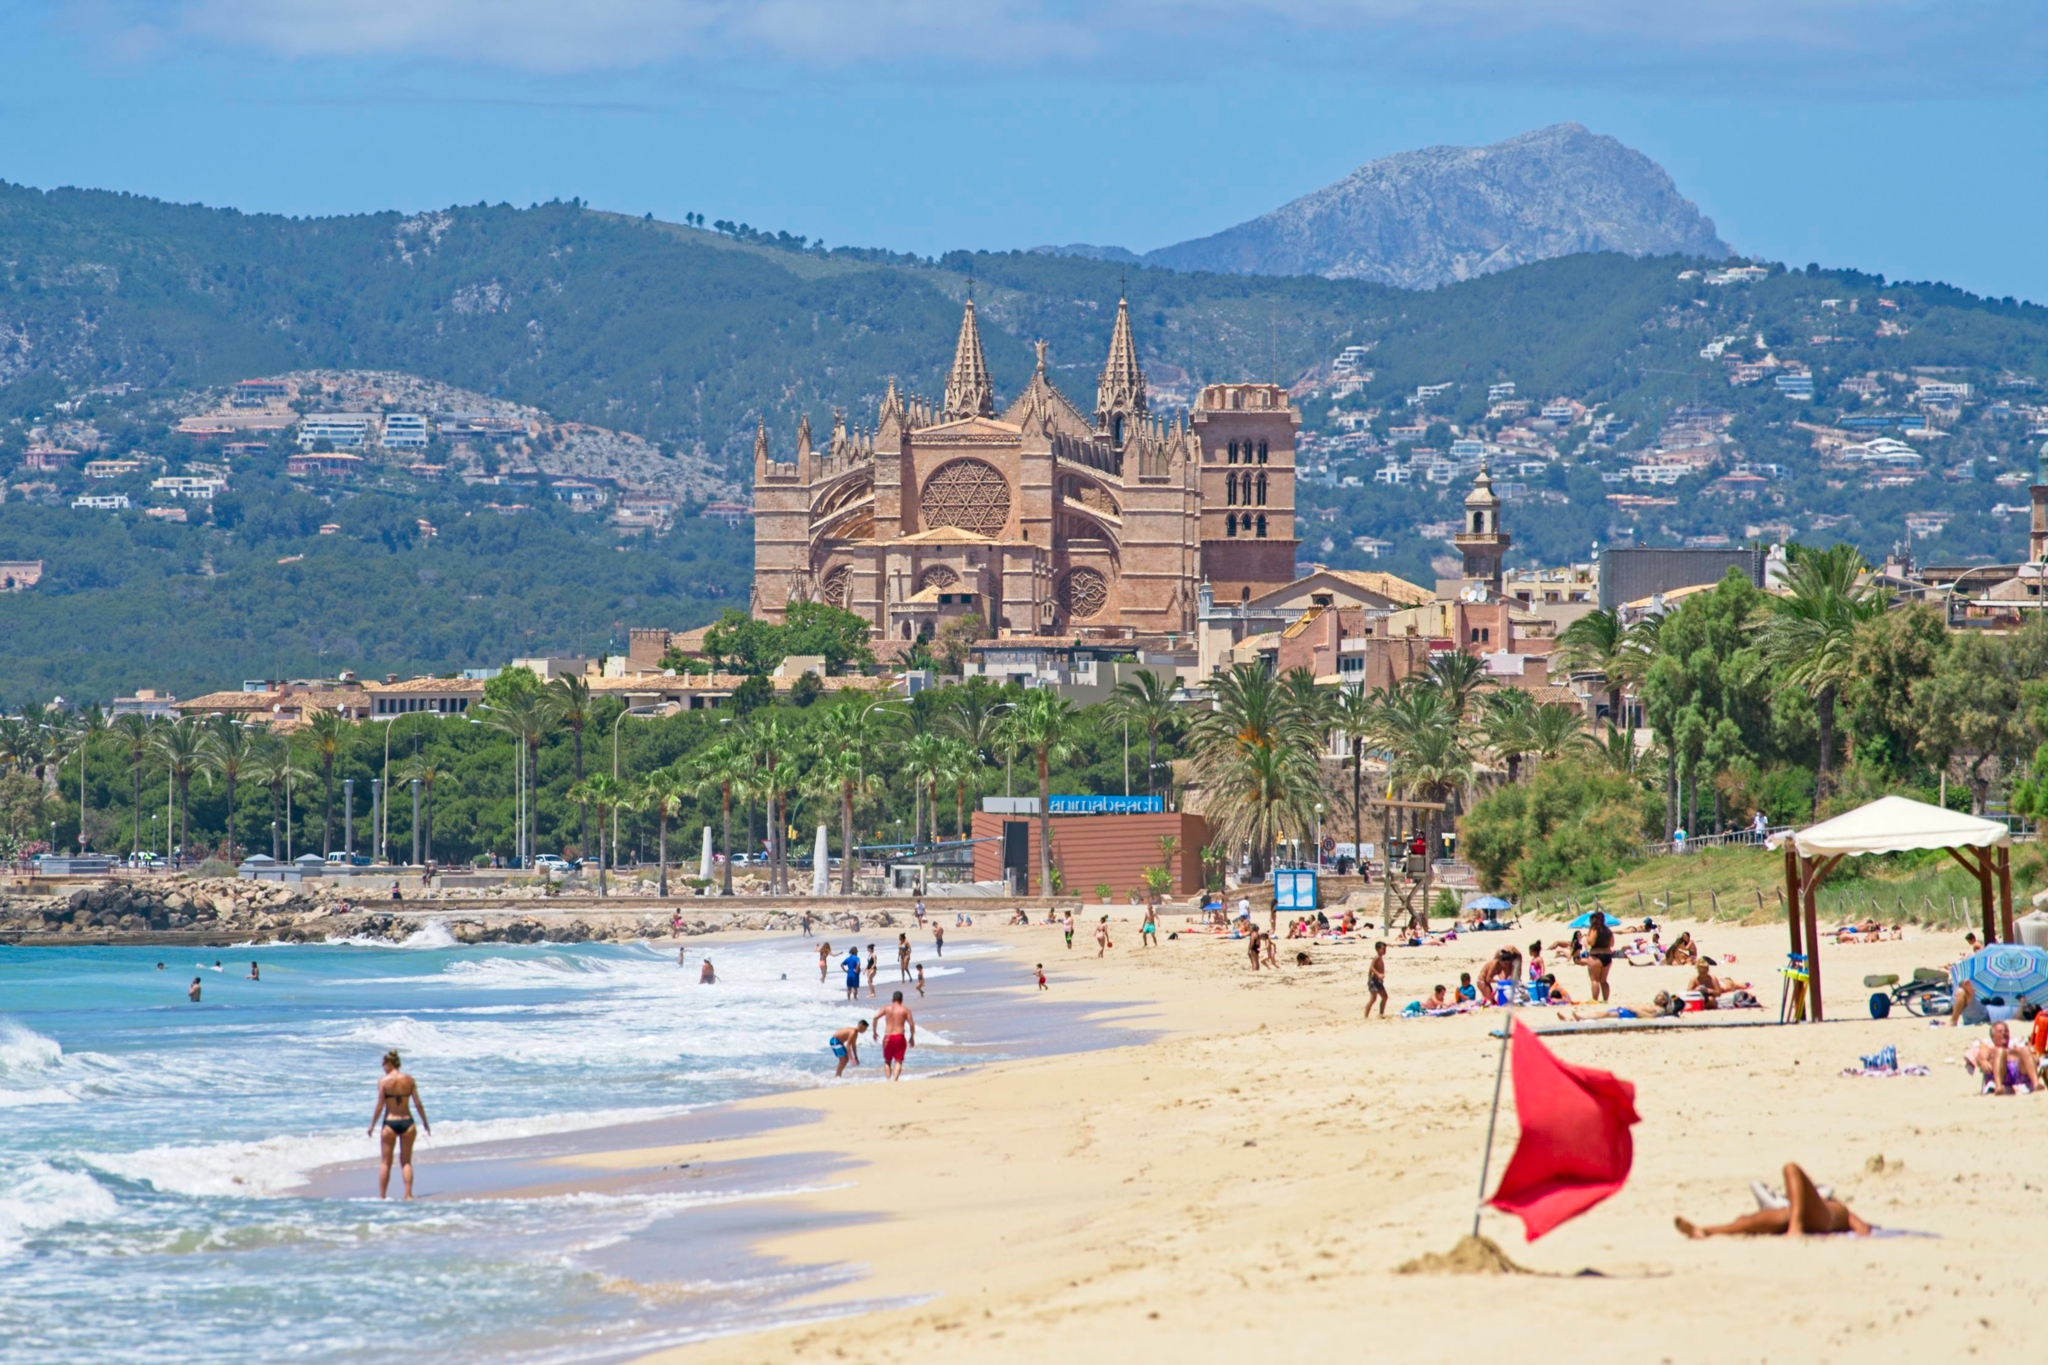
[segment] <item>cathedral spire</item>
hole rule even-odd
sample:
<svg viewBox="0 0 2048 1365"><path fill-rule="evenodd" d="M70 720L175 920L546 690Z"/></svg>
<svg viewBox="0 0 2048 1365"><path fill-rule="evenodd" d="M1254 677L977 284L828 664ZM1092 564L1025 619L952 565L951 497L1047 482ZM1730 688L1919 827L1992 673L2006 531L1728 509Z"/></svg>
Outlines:
<svg viewBox="0 0 2048 1365"><path fill-rule="evenodd" d="M1096 416L1098 428L1111 436L1113 444L1122 446L1128 425L1147 411L1144 375L1138 359L1130 323L1127 300L1120 297L1107 361L1099 379Z"/></svg>
<svg viewBox="0 0 2048 1365"><path fill-rule="evenodd" d="M948 421L971 416L994 417L994 392L977 327L974 301L970 298L966 303L954 359L945 387L943 420Z"/></svg>

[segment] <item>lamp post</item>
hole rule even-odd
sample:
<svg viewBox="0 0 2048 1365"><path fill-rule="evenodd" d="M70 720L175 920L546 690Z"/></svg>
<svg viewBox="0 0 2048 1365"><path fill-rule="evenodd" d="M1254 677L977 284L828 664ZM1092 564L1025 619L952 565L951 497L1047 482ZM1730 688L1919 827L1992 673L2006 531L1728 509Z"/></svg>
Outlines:
<svg viewBox="0 0 2048 1365"><path fill-rule="evenodd" d="M383 799L382 782L380 778L372 778L370 782L372 802L370 817L373 850L372 855L373 861L380 863L384 860L380 833L380 820Z"/></svg>
<svg viewBox="0 0 2048 1365"><path fill-rule="evenodd" d="M344 788L345 820L344 827L345 835L344 852L352 866L353 860L353 778L344 778L343 783Z"/></svg>
<svg viewBox="0 0 2048 1365"><path fill-rule="evenodd" d="M1323 866L1322 822L1325 809L1324 804L1319 801L1314 806L1316 819L1315 830L1315 841L1316 863L1319 873Z"/></svg>
<svg viewBox="0 0 2048 1365"><path fill-rule="evenodd" d="M410 781L412 801L412 852L411 865L418 866L421 861L420 826L420 813L421 781L416 778Z"/></svg>
<svg viewBox="0 0 2048 1365"><path fill-rule="evenodd" d="M628 707L614 721L612 737L612 775L615 782L619 779L619 735L620 725L627 716L652 714L660 708L654 706ZM611 822L611 864L615 869L618 865L618 811L614 806Z"/></svg>

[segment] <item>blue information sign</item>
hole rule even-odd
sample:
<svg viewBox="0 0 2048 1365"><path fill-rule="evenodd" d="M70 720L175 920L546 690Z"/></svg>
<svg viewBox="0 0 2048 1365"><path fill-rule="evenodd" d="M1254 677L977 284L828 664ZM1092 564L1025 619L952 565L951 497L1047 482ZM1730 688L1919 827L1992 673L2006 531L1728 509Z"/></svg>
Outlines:
<svg viewBox="0 0 2048 1365"><path fill-rule="evenodd" d="M1314 868L1280 868L1273 871L1275 909L1282 911L1314 911L1317 907L1317 876Z"/></svg>
<svg viewBox="0 0 2048 1365"><path fill-rule="evenodd" d="M1163 798L1155 795L1141 796L1099 796L1054 794L1050 798L1049 810L1051 814L1127 814L1163 812Z"/></svg>

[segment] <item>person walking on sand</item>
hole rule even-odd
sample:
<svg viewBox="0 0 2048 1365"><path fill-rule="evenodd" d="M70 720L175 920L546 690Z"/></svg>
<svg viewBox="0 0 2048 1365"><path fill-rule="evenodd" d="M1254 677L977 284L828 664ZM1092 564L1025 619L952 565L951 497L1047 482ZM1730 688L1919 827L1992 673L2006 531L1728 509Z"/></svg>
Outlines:
<svg viewBox="0 0 2048 1365"><path fill-rule="evenodd" d="M911 979L911 962L912 950L907 938L907 933L899 933L897 952L899 971L899 979L906 982Z"/></svg>
<svg viewBox="0 0 2048 1365"><path fill-rule="evenodd" d="M818 955L821 985L827 978L832 950L830 943L827 941L820 944Z"/></svg>
<svg viewBox="0 0 2048 1365"><path fill-rule="evenodd" d="M1037 989L1042 992L1049 990L1046 974L1042 963L1038 963L1036 969Z"/></svg>
<svg viewBox="0 0 2048 1365"><path fill-rule="evenodd" d="M934 946L935 956L942 957L944 941L944 925L935 923L932 927L934 939Z"/></svg>
<svg viewBox="0 0 2048 1365"><path fill-rule="evenodd" d="M1611 1000L1611 989L1608 979L1614 955L1614 935L1602 911L1594 910L1591 914L1591 933L1587 948L1587 968L1589 976L1589 994L1593 1002L1605 1002Z"/></svg>
<svg viewBox="0 0 2048 1365"><path fill-rule="evenodd" d="M1382 941L1375 941L1375 954L1368 968L1368 1003L1365 1009L1365 1017L1369 1019L1372 1015L1374 1003L1378 1003L1381 1017L1385 1019L1389 996L1385 982L1387 944Z"/></svg>
<svg viewBox="0 0 2048 1365"><path fill-rule="evenodd" d="M1063 913L1062 923L1063 927L1065 946L1068 950L1071 950L1074 932L1073 916L1071 910Z"/></svg>
<svg viewBox="0 0 2048 1365"><path fill-rule="evenodd" d="M837 1059L835 1079L841 1077L849 1064L858 1067L860 1063L857 1046L859 1037L867 1032L869 1025L867 1019L862 1019L852 1026L841 1028L832 1034L829 1041L830 1050Z"/></svg>
<svg viewBox="0 0 2048 1365"><path fill-rule="evenodd" d="M1148 905L1144 919L1141 925L1141 942L1143 946L1150 947L1156 946L1157 940L1157 924L1156 909Z"/></svg>
<svg viewBox="0 0 2048 1365"><path fill-rule="evenodd" d="M898 990L893 993L891 1002L874 1015L876 1030L883 1034L883 1054L886 1074L890 1080L900 1080L908 1048L915 1045L915 1025L913 1013L903 1002L903 992Z"/></svg>
<svg viewBox="0 0 2048 1365"><path fill-rule="evenodd" d="M861 982L862 966L858 948L850 948L841 965L844 975L847 1001L856 1001L859 996L859 990Z"/></svg>
<svg viewBox="0 0 2048 1365"><path fill-rule="evenodd" d="M925 975L923 965L920 963L916 965L915 988L920 998L924 997L924 989Z"/></svg>
<svg viewBox="0 0 2048 1365"><path fill-rule="evenodd" d="M1261 933L1255 925L1248 925L1246 938L1248 955L1251 968L1255 973L1261 968L1260 953L1260 945Z"/></svg>
<svg viewBox="0 0 2048 1365"><path fill-rule="evenodd" d="M1110 944L1108 916L1104 915L1099 919L1095 934L1095 938L1098 945L1098 959L1102 958Z"/></svg>
<svg viewBox="0 0 2048 1365"><path fill-rule="evenodd" d="M410 1106L418 1106L418 1123L421 1130L430 1134L431 1127L415 1081L401 1069L400 1054L392 1049L382 1057L384 1074L377 1086L377 1101L367 1132L377 1133L382 1119L378 1192L380 1200L387 1197L395 1146L401 1169L405 1200L413 1199L413 1153L416 1136Z"/></svg>
<svg viewBox="0 0 2048 1365"><path fill-rule="evenodd" d="M813 917L809 909L804 909L801 918L802 935L807 938L812 936Z"/></svg>
<svg viewBox="0 0 2048 1365"><path fill-rule="evenodd" d="M867 947L867 958L865 968L869 998L873 998L877 995L876 986L878 971L878 961L876 945L871 943Z"/></svg>

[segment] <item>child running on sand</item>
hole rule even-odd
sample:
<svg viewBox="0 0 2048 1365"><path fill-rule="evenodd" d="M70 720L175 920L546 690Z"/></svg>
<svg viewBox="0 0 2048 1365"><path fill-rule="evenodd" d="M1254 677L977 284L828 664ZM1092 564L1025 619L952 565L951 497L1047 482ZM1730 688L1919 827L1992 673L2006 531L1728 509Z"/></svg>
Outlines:
<svg viewBox="0 0 2048 1365"><path fill-rule="evenodd" d="M1064 912L1062 921L1066 948L1071 951L1074 931L1073 920L1071 911Z"/></svg>
<svg viewBox="0 0 2048 1365"><path fill-rule="evenodd" d="M921 999L924 994L924 969L922 963L917 963L915 970L915 987Z"/></svg>
<svg viewBox="0 0 2048 1365"><path fill-rule="evenodd" d="M1041 991L1045 991L1049 990L1046 974L1042 962L1036 966L1037 987Z"/></svg>
<svg viewBox="0 0 2048 1365"><path fill-rule="evenodd" d="M1147 947L1156 946L1157 938L1157 926L1156 911L1154 907L1148 906L1141 927L1141 943Z"/></svg>

